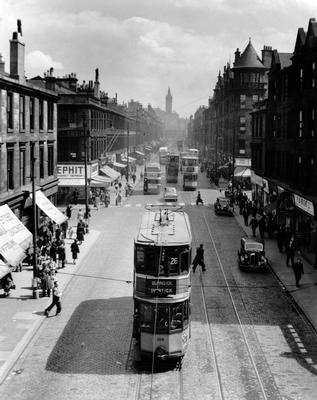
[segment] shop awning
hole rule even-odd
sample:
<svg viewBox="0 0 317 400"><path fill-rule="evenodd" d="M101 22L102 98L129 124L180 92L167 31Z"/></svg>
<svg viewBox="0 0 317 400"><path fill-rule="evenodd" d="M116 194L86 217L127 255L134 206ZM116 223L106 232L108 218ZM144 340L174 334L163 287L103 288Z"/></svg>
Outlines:
<svg viewBox="0 0 317 400"><path fill-rule="evenodd" d="M239 166L235 168L234 173L234 177L251 177L251 169L247 167L246 167Z"/></svg>
<svg viewBox="0 0 317 400"><path fill-rule="evenodd" d="M113 166L117 167L118 168L123 168L121 169L126 168L126 164L124 164L117 162L113 162Z"/></svg>
<svg viewBox="0 0 317 400"><path fill-rule="evenodd" d="M121 176L121 174L113 169L106 165L107 166L103 166L100 170L102 173L106 175L110 178L111 178L111 181L115 181L117 179Z"/></svg>
<svg viewBox="0 0 317 400"><path fill-rule="evenodd" d="M53 203L47 198L43 192L39 191L37 192L36 193L36 205L51 219L52 219L55 223L60 224L68 219L67 218L61 211L57 209Z"/></svg>
<svg viewBox="0 0 317 400"><path fill-rule="evenodd" d="M90 186L93 187L107 187L111 184L112 180L112 179L109 178L104 176L99 175L95 175L90 181Z"/></svg>
<svg viewBox="0 0 317 400"><path fill-rule="evenodd" d="M25 257L25 251L30 245L32 241L32 234L17 217L12 211L8 205L4 205L0 207L0 253L4 258L7 263L13 266L17 266Z"/></svg>
<svg viewBox="0 0 317 400"><path fill-rule="evenodd" d="M85 186L85 179L77 178L59 178L59 181L58 186L64 187L81 186Z"/></svg>

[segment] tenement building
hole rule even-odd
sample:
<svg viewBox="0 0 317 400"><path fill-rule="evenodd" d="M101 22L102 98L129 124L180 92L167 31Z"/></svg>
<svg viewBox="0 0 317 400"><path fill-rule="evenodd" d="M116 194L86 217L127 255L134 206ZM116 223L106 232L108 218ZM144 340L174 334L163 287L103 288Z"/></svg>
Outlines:
<svg viewBox="0 0 317 400"><path fill-rule="evenodd" d="M298 30L294 52L290 54L274 51L272 62L269 74L269 89L267 105L262 111L255 112L253 125L252 166L256 177L254 184L258 197L261 193L261 186L265 188L267 182L266 194L261 198L267 211L275 213L278 227L284 227L295 233L297 242L302 251L313 260L317 250L316 226L317 176L317 127L316 118L317 96L316 86L317 74L317 24L315 19L310 19L306 33L302 27ZM260 119L265 122L265 129L260 132Z"/></svg>
<svg viewBox="0 0 317 400"><path fill-rule="evenodd" d="M30 201L26 201L32 189L32 169L34 162L34 177L37 190L41 190L51 201L55 202L58 181L56 170L57 148L57 96L53 91L41 88L26 79L24 62L25 44L22 39L22 32L20 24L17 32L13 32L12 40L10 40L10 72L5 72L5 63L0 54L0 106L1 110L0 117L0 205L8 204L17 216L27 224L31 212Z"/></svg>
<svg viewBox="0 0 317 400"><path fill-rule="evenodd" d="M205 114L205 130L198 126L201 132L205 132L206 138L201 134L193 132L194 135L202 140L201 147L207 146L207 154L212 154L213 161L217 159L222 162L235 160L235 166L249 167L251 163L251 139L252 135L251 122L251 113L256 102L265 98L267 94L268 77L267 73L271 62L272 50L270 46L264 46L262 52L262 58L259 57L250 40L248 44L242 53L237 48L233 65L231 67L229 63L224 67L223 74L219 73L215 87L213 91L213 95L209 100L209 110Z"/></svg>

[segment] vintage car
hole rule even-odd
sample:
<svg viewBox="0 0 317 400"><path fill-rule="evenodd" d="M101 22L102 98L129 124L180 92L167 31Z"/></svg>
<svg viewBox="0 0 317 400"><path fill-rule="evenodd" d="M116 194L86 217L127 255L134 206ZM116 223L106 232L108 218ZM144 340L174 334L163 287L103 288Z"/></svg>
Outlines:
<svg viewBox="0 0 317 400"><path fill-rule="evenodd" d="M266 257L265 258L265 253L263 244L252 239L248 238L241 238L241 245L238 251L238 264L241 269L266 269L268 266L268 261Z"/></svg>
<svg viewBox="0 0 317 400"><path fill-rule="evenodd" d="M164 192L164 200L169 202L173 201L177 202L178 199L178 195L175 187L165 187Z"/></svg>
<svg viewBox="0 0 317 400"><path fill-rule="evenodd" d="M214 204L214 210L216 214L221 215L234 215L234 208L229 199L225 197L218 197L215 203Z"/></svg>

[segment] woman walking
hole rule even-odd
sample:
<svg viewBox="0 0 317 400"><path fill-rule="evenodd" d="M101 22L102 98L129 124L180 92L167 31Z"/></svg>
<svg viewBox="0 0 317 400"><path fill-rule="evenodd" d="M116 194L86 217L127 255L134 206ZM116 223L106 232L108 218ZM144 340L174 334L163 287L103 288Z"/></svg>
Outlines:
<svg viewBox="0 0 317 400"><path fill-rule="evenodd" d="M75 239L73 243L71 245L71 250L73 262L73 264L76 264L76 261L78 257L78 253L80 252L79 247L77 243L77 239Z"/></svg>

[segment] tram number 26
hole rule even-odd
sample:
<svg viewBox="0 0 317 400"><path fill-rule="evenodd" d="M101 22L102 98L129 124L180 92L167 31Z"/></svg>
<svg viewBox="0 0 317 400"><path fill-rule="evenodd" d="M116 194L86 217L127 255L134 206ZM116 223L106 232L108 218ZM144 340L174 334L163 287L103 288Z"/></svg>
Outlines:
<svg viewBox="0 0 317 400"><path fill-rule="evenodd" d="M178 257L171 257L170 260L170 265L177 265L178 263Z"/></svg>

